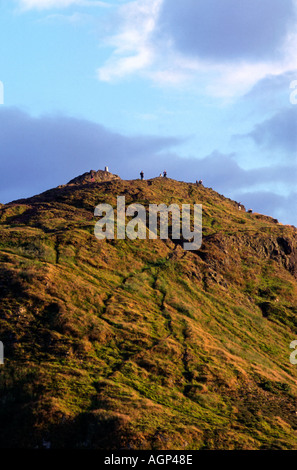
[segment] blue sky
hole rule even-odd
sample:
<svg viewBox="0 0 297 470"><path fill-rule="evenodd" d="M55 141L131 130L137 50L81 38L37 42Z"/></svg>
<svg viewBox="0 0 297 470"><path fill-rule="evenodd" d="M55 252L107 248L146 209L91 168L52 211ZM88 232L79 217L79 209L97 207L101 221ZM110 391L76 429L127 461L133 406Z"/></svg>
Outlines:
<svg viewBox="0 0 297 470"><path fill-rule="evenodd" d="M124 0L101 1L90 0L0 0L0 79L4 87L4 104L0 105L0 146L1 152L0 203L32 195L66 182L83 172L108 166L111 171L127 179L138 178L141 169L147 177L155 177L166 168L169 177L185 181L203 180L205 185L258 211L278 218L281 222L297 225L296 205L297 187L297 105L292 103L290 84L297 79L297 2L293 0Z"/></svg>

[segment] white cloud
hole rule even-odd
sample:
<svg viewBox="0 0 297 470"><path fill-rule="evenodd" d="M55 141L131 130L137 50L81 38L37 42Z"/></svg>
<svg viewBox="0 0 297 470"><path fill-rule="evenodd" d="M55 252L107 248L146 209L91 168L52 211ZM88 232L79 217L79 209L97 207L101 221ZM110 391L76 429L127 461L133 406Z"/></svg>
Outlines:
<svg viewBox="0 0 297 470"><path fill-rule="evenodd" d="M209 75L210 73L209 81L205 88L207 92L213 96L229 98L245 95L255 84L269 75L273 76L282 75L297 68L294 62L282 61L284 62L274 62L252 63L244 62L237 64L213 64L208 67Z"/></svg>
<svg viewBox="0 0 297 470"><path fill-rule="evenodd" d="M92 1L93 0L19 0L20 7L25 10L36 9L41 10L55 8L64 8L68 7L72 5L85 6L104 6L108 5L104 2L96 0Z"/></svg>
<svg viewBox="0 0 297 470"><path fill-rule="evenodd" d="M258 61L244 60L228 61L219 57L215 59L208 59L196 56L189 56L185 51L177 50L172 35L163 32L159 35L162 10L166 0L126 0L117 7L119 22L112 15L109 27L114 29L114 33L105 38L104 45L112 49L111 56L97 69L97 75L100 81L109 82L121 80L136 75L147 79L160 86L187 87L192 90L197 89L214 97L229 99L244 95L260 80L269 75L280 75L297 69L296 55L297 45L297 27L288 34L281 52L275 59ZM109 3L96 0L18 0L20 5L24 10L37 9L65 8L72 5L81 6L115 6L115 2ZM74 21L79 18L74 16L68 19ZM295 5L297 13L297 0L293 0Z"/></svg>
<svg viewBox="0 0 297 470"><path fill-rule="evenodd" d="M133 74L149 79L158 85L187 86L196 87L212 96L228 98L244 95L260 80L269 75L279 75L297 69L296 59L297 35L291 32L287 37L282 49L281 58L260 61L246 60L229 61L217 59L211 60L188 56L175 48L173 40L169 36L157 34L159 25L158 21L164 0L133 0L119 7L119 15L121 20L119 32L106 39L106 44L112 47L113 51L109 59L98 70L98 78L102 81L110 82L122 79ZM297 6L297 1L293 1Z"/></svg>
<svg viewBox="0 0 297 470"><path fill-rule="evenodd" d="M119 12L122 21L122 25L118 34L112 36L106 40L107 45L114 47L114 51L111 57L103 66L98 69L98 76L101 81L111 81L139 71L149 70L157 59L157 52L151 39L151 37L154 32L160 9L163 0L137 0L121 6Z"/></svg>

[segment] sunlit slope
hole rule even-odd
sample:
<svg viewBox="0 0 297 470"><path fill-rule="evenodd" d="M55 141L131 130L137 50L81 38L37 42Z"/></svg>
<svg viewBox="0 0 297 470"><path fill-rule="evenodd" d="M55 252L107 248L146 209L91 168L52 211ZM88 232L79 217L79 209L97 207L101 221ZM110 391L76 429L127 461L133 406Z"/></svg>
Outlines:
<svg viewBox="0 0 297 470"><path fill-rule="evenodd" d="M290 363L290 342L297 338L297 229L282 225L272 218L238 210L238 204L208 188L163 178L148 181L82 181L59 187L29 199L14 202L0 207L0 339L5 345L5 365L0 367L0 446L130 449L297 449L296 431L297 427L297 366ZM94 235L94 207L102 202L116 206L118 196L126 196L126 203L203 204L203 243L200 251L184 251L180 242L168 240L97 240Z"/></svg>

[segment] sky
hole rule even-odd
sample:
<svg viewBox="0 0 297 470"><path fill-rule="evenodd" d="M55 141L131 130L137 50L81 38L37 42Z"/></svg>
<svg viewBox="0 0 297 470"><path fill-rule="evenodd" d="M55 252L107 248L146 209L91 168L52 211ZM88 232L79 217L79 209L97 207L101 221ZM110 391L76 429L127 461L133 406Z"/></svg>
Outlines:
<svg viewBox="0 0 297 470"><path fill-rule="evenodd" d="M156 177L166 169L168 177L191 183L202 178L204 185L243 204L249 209L277 218L280 222L297 226L296 198L297 194L297 0L13 0L0 0L0 202L4 203L33 195L67 182L76 176L92 169L103 169L107 165L110 171L126 179L137 179L142 169L146 178Z"/></svg>

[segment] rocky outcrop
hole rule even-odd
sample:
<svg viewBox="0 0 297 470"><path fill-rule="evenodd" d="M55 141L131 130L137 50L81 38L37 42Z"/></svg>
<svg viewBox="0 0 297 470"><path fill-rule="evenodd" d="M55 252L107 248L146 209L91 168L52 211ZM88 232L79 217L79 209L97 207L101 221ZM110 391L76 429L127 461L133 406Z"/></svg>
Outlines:
<svg viewBox="0 0 297 470"><path fill-rule="evenodd" d="M98 170L99 171L90 170L90 171L78 176L71 180L67 183L68 185L77 184L82 184L96 182L103 182L115 180L120 180L121 178L117 175L113 174L108 171Z"/></svg>

